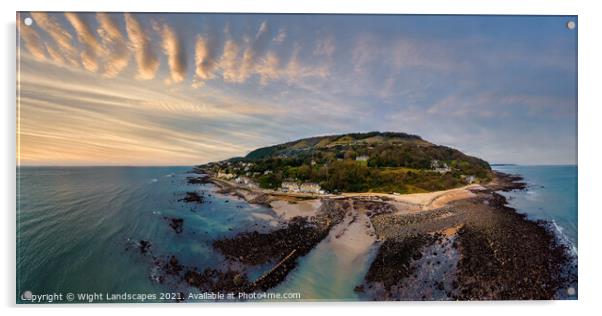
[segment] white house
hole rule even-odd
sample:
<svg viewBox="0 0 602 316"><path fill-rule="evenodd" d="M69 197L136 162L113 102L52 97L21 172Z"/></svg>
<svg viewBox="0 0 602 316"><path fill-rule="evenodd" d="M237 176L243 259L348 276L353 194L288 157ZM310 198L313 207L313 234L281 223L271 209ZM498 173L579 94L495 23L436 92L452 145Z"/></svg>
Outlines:
<svg viewBox="0 0 602 316"><path fill-rule="evenodd" d="M471 184L475 182L476 178L474 175L470 175L466 176L463 176L464 181L468 184Z"/></svg>
<svg viewBox="0 0 602 316"><path fill-rule="evenodd" d="M451 170L448 165L444 162L441 162L437 160L432 160L431 163L431 168L435 171L441 173L446 173L451 171Z"/></svg>
<svg viewBox="0 0 602 316"><path fill-rule="evenodd" d="M310 182L301 183L301 184L291 181L284 181L281 185L281 191L286 192L294 192L322 194L324 193L319 184Z"/></svg>
<svg viewBox="0 0 602 316"><path fill-rule="evenodd" d="M321 192L321 188L319 184L315 183L305 182L307 183L302 183L299 188L301 192L308 193L319 193Z"/></svg>
<svg viewBox="0 0 602 316"><path fill-rule="evenodd" d="M300 186L296 182L288 181L284 181L281 185L281 190L285 192L299 192L300 190Z"/></svg>
<svg viewBox="0 0 602 316"><path fill-rule="evenodd" d="M240 176L235 179L235 181L236 183L241 184L248 185L252 183L251 179L247 178L249 177L241 176Z"/></svg>
<svg viewBox="0 0 602 316"><path fill-rule="evenodd" d="M361 155L359 156L358 156L354 159L357 161L366 161L370 158L366 155Z"/></svg>

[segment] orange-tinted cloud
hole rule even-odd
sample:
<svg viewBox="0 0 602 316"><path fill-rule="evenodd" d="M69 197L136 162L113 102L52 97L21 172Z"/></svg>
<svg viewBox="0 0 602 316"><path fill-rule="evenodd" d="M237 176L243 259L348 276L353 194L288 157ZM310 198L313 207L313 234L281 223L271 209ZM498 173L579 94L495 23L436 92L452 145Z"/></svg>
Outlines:
<svg viewBox="0 0 602 316"><path fill-rule="evenodd" d="M159 61L155 53L153 52L151 44L148 37L140 23L131 13L125 13L126 28L131 47L134 52L134 54L138 68L137 78L143 80L153 79L159 67Z"/></svg>
<svg viewBox="0 0 602 316"><path fill-rule="evenodd" d="M97 30L103 44L110 51L104 60L104 75L107 77L112 78L116 76L124 70L128 66L130 58L130 53L127 46L124 34L120 30L118 26L108 13L97 13L96 16L99 26Z"/></svg>
<svg viewBox="0 0 602 316"><path fill-rule="evenodd" d="M179 38L173 29L167 23L156 27L160 34L162 39L162 47L167 58L170 74L169 82L178 83L184 80L186 73L186 57Z"/></svg>
<svg viewBox="0 0 602 316"><path fill-rule="evenodd" d="M71 12L66 12L65 17L73 27L75 29L79 42L83 45L83 49L80 54L82 63L85 69L92 72L96 72L99 67L98 63L99 57L104 55L105 51L91 30L88 24L79 16L75 13Z"/></svg>
<svg viewBox="0 0 602 316"><path fill-rule="evenodd" d="M48 15L48 14L40 12L32 12L31 16L41 29L45 31L56 43L65 61L72 66L78 66L79 64L75 58L77 51L72 42L72 35L59 24L54 17Z"/></svg>
<svg viewBox="0 0 602 316"><path fill-rule="evenodd" d="M19 33L27 49L32 56L39 61L43 61L46 60L45 50L45 46L36 31L30 26L25 25L22 18L18 16L17 18L18 24L17 23Z"/></svg>

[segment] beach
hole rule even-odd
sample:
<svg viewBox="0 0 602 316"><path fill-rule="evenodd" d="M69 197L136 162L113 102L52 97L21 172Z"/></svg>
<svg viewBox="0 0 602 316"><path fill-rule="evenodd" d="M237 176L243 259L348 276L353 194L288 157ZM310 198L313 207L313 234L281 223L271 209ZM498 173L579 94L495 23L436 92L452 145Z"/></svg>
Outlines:
<svg viewBox="0 0 602 316"><path fill-rule="evenodd" d="M425 193L406 194L362 193L322 194L287 193L248 187L220 179L210 179L220 188L219 192L236 196L248 202L267 206L273 210L274 216L284 226L293 219L303 218L310 223L317 223L322 236L312 241L318 252L327 249L335 255L337 264L343 271L376 253L377 258L367 267L366 277L359 281L354 290L360 299L397 300L510 299L553 299L572 276L566 274L563 268L569 260L564 245L560 244L551 231L541 223L529 220L508 206L506 198L498 193L525 189L521 177L495 172L494 180L485 184L473 184L448 190ZM291 259L286 268L278 272L280 281L269 286L277 286L295 266L295 261ZM328 212L336 221L326 223L314 220ZM515 236L520 236L522 243L516 243ZM270 240L270 232L261 236ZM253 244L252 238L248 236L244 239Z"/></svg>

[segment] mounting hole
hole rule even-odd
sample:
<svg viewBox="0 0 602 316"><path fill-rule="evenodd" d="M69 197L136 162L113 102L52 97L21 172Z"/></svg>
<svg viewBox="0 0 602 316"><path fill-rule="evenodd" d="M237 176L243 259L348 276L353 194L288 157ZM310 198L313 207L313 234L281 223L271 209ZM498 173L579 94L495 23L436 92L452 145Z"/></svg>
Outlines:
<svg viewBox="0 0 602 316"><path fill-rule="evenodd" d="M576 23L573 21L568 21L566 25L566 26L569 30L573 30L576 26Z"/></svg>
<svg viewBox="0 0 602 316"><path fill-rule="evenodd" d="M28 26L31 26L33 23L33 21L30 17L26 17L24 20L24 24Z"/></svg>

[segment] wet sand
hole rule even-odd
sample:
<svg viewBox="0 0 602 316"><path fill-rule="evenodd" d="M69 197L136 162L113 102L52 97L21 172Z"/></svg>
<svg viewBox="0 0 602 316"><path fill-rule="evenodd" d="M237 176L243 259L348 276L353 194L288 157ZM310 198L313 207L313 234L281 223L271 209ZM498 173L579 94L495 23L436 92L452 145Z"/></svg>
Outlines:
<svg viewBox="0 0 602 316"><path fill-rule="evenodd" d="M369 217L364 212L359 212L356 208L352 208L346 215L345 219L339 224L334 227L328 237L330 244L334 252L341 261L351 264L366 255L371 247L376 241L376 237Z"/></svg>
<svg viewBox="0 0 602 316"><path fill-rule="evenodd" d="M312 200L291 201L283 200L276 200L269 202L270 206L279 217L284 219L289 220L296 216L309 217L316 216L317 212L320 207L322 203L320 199L316 199Z"/></svg>
<svg viewBox="0 0 602 316"><path fill-rule="evenodd" d="M373 229L368 216L360 210L354 207L349 209L343 220L332 228L327 237L323 240L309 253L304 257L299 259L299 267L291 272L282 284L274 288L274 292L301 292L305 300L331 300L352 299L358 296L353 291L355 284L359 284L362 280L366 271L369 266L378 247Z"/></svg>

